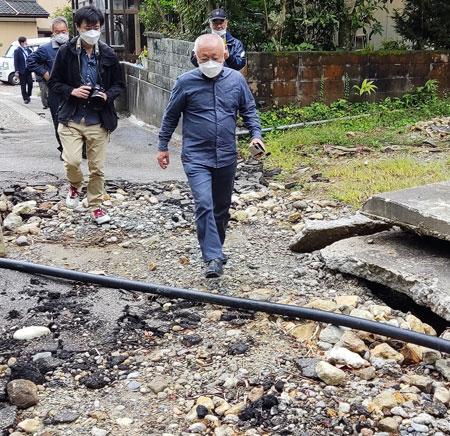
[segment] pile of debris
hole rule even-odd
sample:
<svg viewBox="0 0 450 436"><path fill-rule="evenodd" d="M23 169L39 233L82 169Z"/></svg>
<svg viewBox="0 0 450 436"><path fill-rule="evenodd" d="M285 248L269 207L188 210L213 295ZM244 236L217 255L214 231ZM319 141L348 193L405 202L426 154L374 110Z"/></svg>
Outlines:
<svg viewBox="0 0 450 436"><path fill-rule="evenodd" d="M450 284L447 276L450 268L449 244L450 240L450 207L448 201L450 194L450 182L441 182L372 196L363 207L360 213L351 218L327 222L308 222L303 230L295 236L290 246L293 251L308 252L319 249L323 260L330 269L353 275L390 288L411 297L417 304L426 306L445 320L450 321Z"/></svg>

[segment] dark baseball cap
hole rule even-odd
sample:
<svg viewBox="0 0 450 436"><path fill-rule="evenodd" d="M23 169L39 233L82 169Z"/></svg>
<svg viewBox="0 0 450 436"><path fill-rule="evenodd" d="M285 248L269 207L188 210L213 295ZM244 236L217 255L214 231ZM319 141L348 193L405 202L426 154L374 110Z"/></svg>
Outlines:
<svg viewBox="0 0 450 436"><path fill-rule="evenodd" d="M210 15L209 20L220 19L224 20L228 18L227 17L226 13L223 8L219 8L213 10Z"/></svg>

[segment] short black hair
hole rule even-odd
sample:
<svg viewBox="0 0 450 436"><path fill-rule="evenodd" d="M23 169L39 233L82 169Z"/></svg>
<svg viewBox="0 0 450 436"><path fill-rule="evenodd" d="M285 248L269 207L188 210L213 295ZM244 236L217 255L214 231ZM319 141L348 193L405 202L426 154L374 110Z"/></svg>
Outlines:
<svg viewBox="0 0 450 436"><path fill-rule="evenodd" d="M102 27L104 23L104 16L102 12L97 8L93 6L86 6L81 8L76 12L74 17L74 21L79 28L84 20L86 24L91 26L97 24L98 21Z"/></svg>
<svg viewBox="0 0 450 436"><path fill-rule="evenodd" d="M27 38L23 36L21 36L18 38L18 42L21 44L27 41Z"/></svg>

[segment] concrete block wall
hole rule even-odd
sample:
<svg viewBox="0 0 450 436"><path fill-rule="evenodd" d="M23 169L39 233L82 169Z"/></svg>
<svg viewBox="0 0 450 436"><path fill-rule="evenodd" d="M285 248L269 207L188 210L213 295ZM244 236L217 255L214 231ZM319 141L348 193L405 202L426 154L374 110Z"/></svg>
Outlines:
<svg viewBox="0 0 450 436"><path fill-rule="evenodd" d="M379 101L389 97L399 97L413 90L418 86L422 86L430 79L438 79L441 92L450 90L450 65L448 52L409 52L396 54L344 52L306 53L247 53L248 64L245 73L256 100L261 108L267 108L275 104L283 105L295 102L305 106L317 100L323 86L324 101L328 104L345 96L345 78L348 74L350 89L350 100L362 99L354 95L353 85L360 85L364 79L372 80L377 87L377 93L362 98Z"/></svg>
<svg viewBox="0 0 450 436"><path fill-rule="evenodd" d="M364 79L373 80L377 88L377 93L362 98L380 101L387 97L399 97L426 83L430 79L438 79L441 92L450 90L450 52L424 51L420 52L412 51L398 54L374 52L323 52L247 53L247 66L241 71L245 76L259 108L263 109L278 105L297 103L303 106L308 105L317 100L322 91L325 104L344 97L346 78L348 74L350 89L350 100L362 99L354 95L353 85L360 85ZM181 74L194 68L190 61L190 56L194 43L166 38L160 33L149 32L147 36L148 58L148 67L144 69L133 64L123 62L127 83L127 95L120 105L123 110L124 106L139 119L159 127L173 87L176 79Z"/></svg>

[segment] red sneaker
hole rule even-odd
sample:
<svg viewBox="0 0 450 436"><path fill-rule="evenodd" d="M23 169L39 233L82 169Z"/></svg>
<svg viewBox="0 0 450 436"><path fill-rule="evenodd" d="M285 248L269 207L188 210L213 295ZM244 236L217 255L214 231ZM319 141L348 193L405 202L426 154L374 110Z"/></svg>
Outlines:
<svg viewBox="0 0 450 436"><path fill-rule="evenodd" d="M78 189L71 185L69 185L69 191L66 197L66 205L68 208L75 209L79 204L80 198L82 194L81 193Z"/></svg>
<svg viewBox="0 0 450 436"><path fill-rule="evenodd" d="M101 208L100 208L93 210L92 215L93 213L93 218L96 223L100 225L104 223L110 222L111 219L107 212Z"/></svg>

